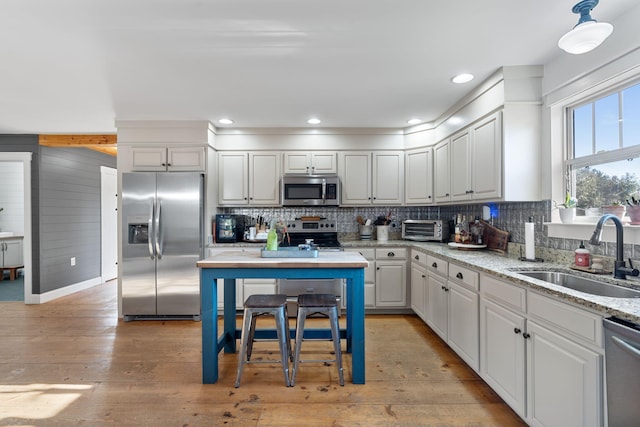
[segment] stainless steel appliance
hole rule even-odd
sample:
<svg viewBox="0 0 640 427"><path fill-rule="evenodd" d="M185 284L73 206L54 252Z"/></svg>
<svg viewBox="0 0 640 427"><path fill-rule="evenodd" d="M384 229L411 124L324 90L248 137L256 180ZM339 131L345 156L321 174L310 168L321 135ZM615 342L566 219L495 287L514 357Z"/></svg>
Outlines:
<svg viewBox="0 0 640 427"><path fill-rule="evenodd" d="M606 378L608 426L627 426L638 425L640 418L640 406L638 406L638 398L640 394L640 325L614 317L603 319L604 324L605 340Z"/></svg>
<svg viewBox="0 0 640 427"><path fill-rule="evenodd" d="M281 176L281 197L283 206L339 206L341 193L340 178L336 175L297 175L294 174Z"/></svg>
<svg viewBox="0 0 640 427"><path fill-rule="evenodd" d="M224 214L217 214L215 222L215 241L219 243L230 243L242 241L244 236L246 218L244 215Z"/></svg>
<svg viewBox="0 0 640 427"><path fill-rule="evenodd" d="M337 237L337 226L335 221L324 218L297 218L296 220L288 222L287 227L288 236L283 243L283 246L297 246L305 243L311 239L319 251L342 251L343 249ZM289 302L287 306L288 316L296 317L296 307L295 302L301 293L321 293L334 294L338 299L342 299L343 279L277 279L277 292L287 295Z"/></svg>
<svg viewBox="0 0 640 427"><path fill-rule="evenodd" d="M407 240L422 241L437 241L442 242L449 239L449 225L447 221L439 220L405 220L402 224L402 238Z"/></svg>
<svg viewBox="0 0 640 427"><path fill-rule="evenodd" d="M203 178L202 174L186 172L148 173L124 173L122 177L122 216L123 220L122 251L122 310L125 321L148 318L182 318L189 317L199 320L200 314L199 273L196 262L203 257Z"/></svg>

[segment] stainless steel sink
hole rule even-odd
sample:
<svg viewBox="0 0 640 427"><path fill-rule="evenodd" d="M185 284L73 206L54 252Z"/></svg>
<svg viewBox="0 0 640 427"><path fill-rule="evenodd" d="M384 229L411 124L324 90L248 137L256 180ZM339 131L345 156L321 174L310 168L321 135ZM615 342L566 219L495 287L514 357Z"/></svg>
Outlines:
<svg viewBox="0 0 640 427"><path fill-rule="evenodd" d="M549 271L514 271L515 273L550 283L593 295L618 298L640 298L640 291L619 286L608 283L590 279L569 273Z"/></svg>

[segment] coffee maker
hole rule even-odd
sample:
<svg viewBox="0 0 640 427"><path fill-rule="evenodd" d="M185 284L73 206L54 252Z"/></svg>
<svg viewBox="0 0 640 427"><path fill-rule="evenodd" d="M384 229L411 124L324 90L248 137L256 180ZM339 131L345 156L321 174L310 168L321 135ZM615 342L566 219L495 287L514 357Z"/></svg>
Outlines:
<svg viewBox="0 0 640 427"><path fill-rule="evenodd" d="M242 241L244 236L246 217L245 215L225 214L216 214L214 238L215 236L215 242L220 243L230 243Z"/></svg>

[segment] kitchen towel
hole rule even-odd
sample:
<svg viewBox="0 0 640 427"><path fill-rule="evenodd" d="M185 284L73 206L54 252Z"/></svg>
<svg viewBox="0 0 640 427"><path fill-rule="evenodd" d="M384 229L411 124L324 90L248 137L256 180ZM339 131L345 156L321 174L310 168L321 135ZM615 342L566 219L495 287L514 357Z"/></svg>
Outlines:
<svg viewBox="0 0 640 427"><path fill-rule="evenodd" d="M534 223L532 222L532 218L530 218L530 222L525 222L525 255L527 260L535 260L535 244Z"/></svg>

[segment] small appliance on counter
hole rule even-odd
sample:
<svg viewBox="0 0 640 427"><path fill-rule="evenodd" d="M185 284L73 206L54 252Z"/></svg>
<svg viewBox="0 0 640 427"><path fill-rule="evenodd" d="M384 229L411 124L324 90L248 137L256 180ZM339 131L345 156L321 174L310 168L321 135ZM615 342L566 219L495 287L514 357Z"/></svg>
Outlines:
<svg viewBox="0 0 640 427"><path fill-rule="evenodd" d="M402 222L402 238L407 240L420 241L424 242L429 241L444 242L449 239L449 225L447 221L433 219L435 220L406 220Z"/></svg>
<svg viewBox="0 0 640 427"><path fill-rule="evenodd" d="M225 214L217 214L215 222L215 242L220 243L235 243L243 240L245 229L246 217L245 215Z"/></svg>

